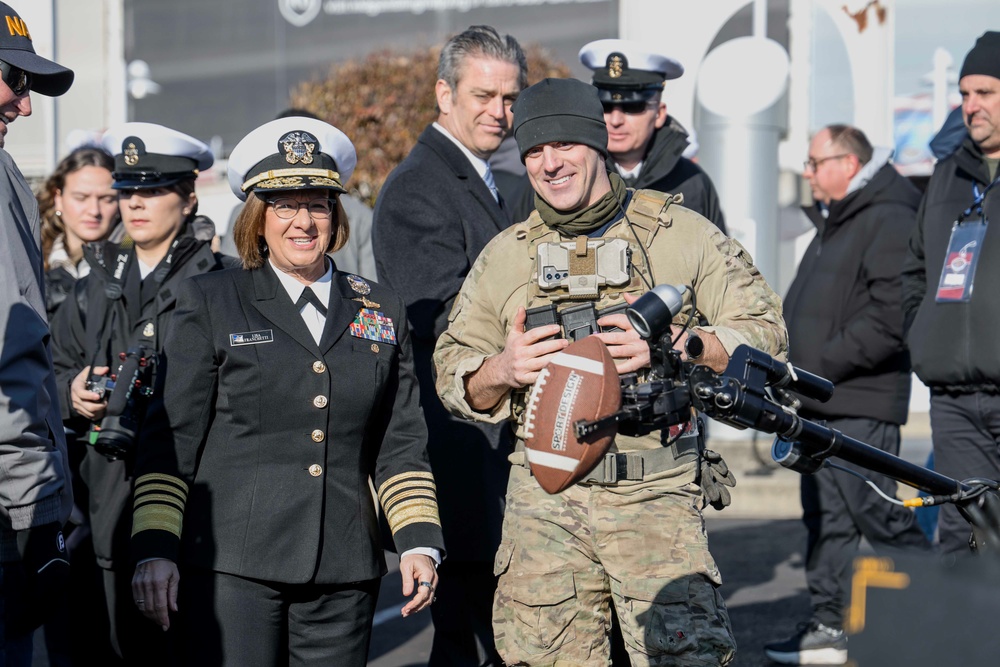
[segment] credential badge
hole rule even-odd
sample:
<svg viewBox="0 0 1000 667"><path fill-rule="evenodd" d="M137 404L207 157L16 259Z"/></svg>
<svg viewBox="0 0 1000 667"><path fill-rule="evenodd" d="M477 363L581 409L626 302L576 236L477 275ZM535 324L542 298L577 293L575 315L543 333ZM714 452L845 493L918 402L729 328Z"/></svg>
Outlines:
<svg viewBox="0 0 1000 667"><path fill-rule="evenodd" d="M139 153L135 143L129 143L123 152L125 165L134 166L139 162Z"/></svg>
<svg viewBox="0 0 1000 667"><path fill-rule="evenodd" d="M153 337L155 331L154 326L152 322L147 322L144 328L143 327L142 335L147 338Z"/></svg>
<svg viewBox="0 0 1000 667"><path fill-rule="evenodd" d="M371 292L371 288L367 281L359 276L353 275L347 275L346 278L351 288L357 293L363 296L368 294Z"/></svg>
<svg viewBox="0 0 1000 667"><path fill-rule="evenodd" d="M319 141L309 133L302 131L294 131L286 134L280 139L280 143L284 151L286 162L293 165L299 163L305 165L310 165L313 161L313 153Z"/></svg>

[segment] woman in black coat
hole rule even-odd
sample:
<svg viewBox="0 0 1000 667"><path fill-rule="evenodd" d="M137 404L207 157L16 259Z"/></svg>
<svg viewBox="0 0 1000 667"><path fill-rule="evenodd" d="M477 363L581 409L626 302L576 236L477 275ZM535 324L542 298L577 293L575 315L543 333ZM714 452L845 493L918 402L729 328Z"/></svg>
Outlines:
<svg viewBox="0 0 1000 667"><path fill-rule="evenodd" d="M144 665L176 665L169 654L171 637L153 627L136 611L131 593L132 563L129 552L135 452L147 436L143 419L147 404L160 400L162 376L155 372L155 364L145 366L144 385L120 414L108 414L109 394L93 390L92 378L103 389L130 350L143 350L140 356L154 360L170 327L179 285L188 277L222 268L222 259L212 252L209 242L196 236L198 200L195 183L199 173L214 164L211 152L206 144L176 130L152 123L126 123L108 130L103 140L105 149L114 155L114 188L126 237L114 241L110 239L84 244L83 254L91 272L77 283L52 321L53 358L65 423L76 432L84 435L89 445L80 466L80 475L88 490L88 511L96 560L102 571L112 644L129 664L142 659ZM110 395L124 396L119 389Z"/></svg>
<svg viewBox="0 0 1000 667"><path fill-rule="evenodd" d="M426 430L420 412L404 306L394 293L355 275L338 272L328 254L345 244L349 232L339 198L356 162L353 145L338 129L315 119L292 117L269 122L242 139L230 157L229 174L234 193L248 201L235 224L234 237L244 267L200 277L180 286L173 330L164 346L165 392L162 410L148 416L159 428L139 453L132 543L137 565L132 585L137 607L165 629L176 619L187 651L184 665L365 665L380 578L386 572L372 492L374 486L400 555L404 595L415 595L403 609L404 617L431 604L437 580L435 565L443 549L433 481L426 455Z"/></svg>

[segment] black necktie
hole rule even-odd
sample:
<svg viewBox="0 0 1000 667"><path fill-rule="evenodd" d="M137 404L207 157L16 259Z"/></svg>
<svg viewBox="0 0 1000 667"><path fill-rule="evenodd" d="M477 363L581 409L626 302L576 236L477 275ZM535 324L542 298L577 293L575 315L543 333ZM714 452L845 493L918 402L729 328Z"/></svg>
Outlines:
<svg viewBox="0 0 1000 667"><path fill-rule="evenodd" d="M318 297L310 287L306 286L300 296L295 305L300 311L307 303L313 305L323 317L327 317L327 307L322 303Z"/></svg>

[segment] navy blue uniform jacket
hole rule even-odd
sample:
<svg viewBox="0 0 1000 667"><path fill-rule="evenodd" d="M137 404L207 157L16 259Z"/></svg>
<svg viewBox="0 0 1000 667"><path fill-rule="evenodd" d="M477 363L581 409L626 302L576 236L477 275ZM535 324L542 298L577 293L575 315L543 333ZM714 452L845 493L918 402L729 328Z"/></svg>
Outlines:
<svg viewBox="0 0 1000 667"><path fill-rule="evenodd" d="M443 547L432 478L426 454L426 430L421 416L405 309L396 294L372 282L367 306L342 273L335 270L325 330L318 346L269 264L255 270L234 269L198 277L180 285L172 330L164 346L165 391L162 412L149 414L150 432L137 461L133 556L137 559L159 556L235 575L282 583L336 583L368 580L385 574L376 510L368 480L373 481L400 552L415 547ZM358 337L350 326L365 306L390 317L396 343Z"/></svg>

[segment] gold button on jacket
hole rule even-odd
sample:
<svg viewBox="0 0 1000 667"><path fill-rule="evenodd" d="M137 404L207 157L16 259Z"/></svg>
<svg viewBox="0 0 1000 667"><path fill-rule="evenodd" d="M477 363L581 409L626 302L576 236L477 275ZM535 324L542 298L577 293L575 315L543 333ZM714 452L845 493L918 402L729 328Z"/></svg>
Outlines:
<svg viewBox="0 0 1000 667"><path fill-rule="evenodd" d="M324 440L325 435L323 431L319 429L313 430L311 436L314 442L320 442Z"/></svg>
<svg viewBox="0 0 1000 667"><path fill-rule="evenodd" d="M327 405L328 401L327 397L323 395L318 395L313 399L313 403L315 407L319 408L323 408Z"/></svg>
<svg viewBox="0 0 1000 667"><path fill-rule="evenodd" d="M326 364L322 361L313 361L312 369L315 373L319 374L325 372L326 368Z"/></svg>
<svg viewBox="0 0 1000 667"><path fill-rule="evenodd" d="M320 476L322 474L323 470L321 466L317 464L312 464L308 470L310 475L316 477Z"/></svg>

